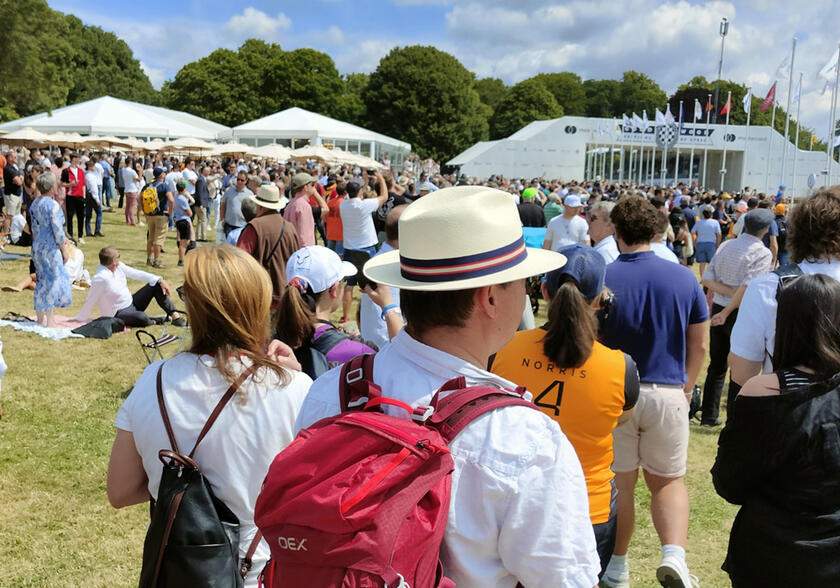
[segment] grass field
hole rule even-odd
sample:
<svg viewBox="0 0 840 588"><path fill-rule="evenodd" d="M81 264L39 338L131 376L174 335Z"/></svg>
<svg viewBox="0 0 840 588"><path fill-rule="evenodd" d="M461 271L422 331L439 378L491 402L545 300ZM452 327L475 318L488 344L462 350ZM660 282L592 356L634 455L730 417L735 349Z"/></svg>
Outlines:
<svg viewBox="0 0 840 588"><path fill-rule="evenodd" d="M148 509L141 505L117 511L109 506L105 492L107 462L115 431L113 425L117 410L146 365L133 334L117 334L109 340L74 339L55 342L2 327L3 353L9 368L2 382L3 417L0 427L0 586L136 586ZM735 509L715 495L708 472L715 458L718 431L692 425L687 480L691 501L691 513L688 544L688 563L703 586L727 586L727 576L720 570ZM659 543L649 517L649 495L641 482L637 489L637 526L630 552L631 582L633 586L657 586L654 573L659 561ZM103 245L117 245L126 264L145 269L145 229L125 226L121 210L106 214L103 226L104 239L89 238L81 247L86 257L86 268L93 273L97 265L97 252ZM32 291L16 294L0 292L0 316L10 311L34 315ZM168 234L164 259L168 267L160 272L174 287L182 283L182 269L176 267L177 249L173 232ZM0 272L1 284L14 284L28 272L28 260L6 261ZM73 305L60 313L73 316L83 304L85 292L74 291ZM23 252L20 248L10 247L8 252Z"/></svg>

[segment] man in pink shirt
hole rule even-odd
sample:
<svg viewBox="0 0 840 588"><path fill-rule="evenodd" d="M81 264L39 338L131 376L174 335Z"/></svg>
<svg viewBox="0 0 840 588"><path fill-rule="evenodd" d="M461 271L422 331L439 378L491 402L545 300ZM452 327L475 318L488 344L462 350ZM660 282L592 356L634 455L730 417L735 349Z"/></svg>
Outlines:
<svg viewBox="0 0 840 588"><path fill-rule="evenodd" d="M318 193L314 186L315 180L309 173L301 172L292 177L291 190L294 198L286 207L283 214L284 218L294 226L298 236L300 246L303 247L315 245L315 227L313 213L309 201L310 197L314 197L322 209L324 216L329 210L325 201Z"/></svg>

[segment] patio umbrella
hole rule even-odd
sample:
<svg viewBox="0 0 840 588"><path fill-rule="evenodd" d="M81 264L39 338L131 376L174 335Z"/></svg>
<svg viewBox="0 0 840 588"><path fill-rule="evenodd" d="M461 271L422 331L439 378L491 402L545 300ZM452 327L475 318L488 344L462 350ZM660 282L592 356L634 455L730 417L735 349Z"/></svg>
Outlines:
<svg viewBox="0 0 840 588"><path fill-rule="evenodd" d="M25 128L10 132L4 135L0 136L0 144L15 145L39 145L47 143L48 136L45 134L27 127Z"/></svg>
<svg viewBox="0 0 840 588"><path fill-rule="evenodd" d="M247 152L248 155L269 160L275 160L281 162L288 161L292 154L291 150L287 147L275 143L259 147L251 147Z"/></svg>

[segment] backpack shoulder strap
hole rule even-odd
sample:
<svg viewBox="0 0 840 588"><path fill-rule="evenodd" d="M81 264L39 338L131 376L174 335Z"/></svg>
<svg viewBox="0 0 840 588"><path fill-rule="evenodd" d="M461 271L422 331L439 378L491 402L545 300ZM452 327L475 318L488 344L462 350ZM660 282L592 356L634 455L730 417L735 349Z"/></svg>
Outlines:
<svg viewBox="0 0 840 588"><path fill-rule="evenodd" d="M336 345L349 338L349 337L340 330L330 325L330 328L326 329L316 338L310 343L310 347L320 352L326 356L328 352L332 350Z"/></svg>
<svg viewBox="0 0 840 588"><path fill-rule="evenodd" d="M342 412L361 410L372 399L382 397L381 388L373 382L373 367L375 354L361 354L348 361L342 366L339 385L339 401Z"/></svg>
<svg viewBox="0 0 840 588"><path fill-rule="evenodd" d="M512 391L489 386L475 386L467 387L465 378L461 376L445 383L434 396L431 403L434 413L426 420L426 424L438 430L448 444L468 425L477 418L490 411L507 406L524 406L539 411L533 403L522 397L525 392L525 387L519 387ZM441 398L442 391L451 393Z"/></svg>
<svg viewBox="0 0 840 588"><path fill-rule="evenodd" d="M175 453L181 453L174 435L166 407L162 389L162 368L165 362L159 366L156 379L157 397L159 408L166 431L170 442L171 448Z"/></svg>
<svg viewBox="0 0 840 588"><path fill-rule="evenodd" d="M209 416L194 445L188 457L192 458L199 444L207 434L222 410L230 400L242 384L251 374L254 368L253 365L243 371L240 375L229 387Z"/></svg>

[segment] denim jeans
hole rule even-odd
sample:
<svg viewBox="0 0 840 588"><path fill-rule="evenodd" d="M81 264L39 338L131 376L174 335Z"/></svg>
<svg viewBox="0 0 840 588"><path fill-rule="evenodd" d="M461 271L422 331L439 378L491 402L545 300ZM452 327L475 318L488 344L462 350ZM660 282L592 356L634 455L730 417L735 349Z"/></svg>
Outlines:
<svg viewBox="0 0 840 588"><path fill-rule="evenodd" d="M104 202L106 207L111 208L111 200L113 192L113 179L110 177L103 177L103 196Z"/></svg>
<svg viewBox="0 0 840 588"><path fill-rule="evenodd" d="M102 209L101 204L96 201L89 193L85 199L85 236L90 236L92 235L90 222L92 214L96 212L95 227L95 232L96 234L100 233L102 218Z"/></svg>

